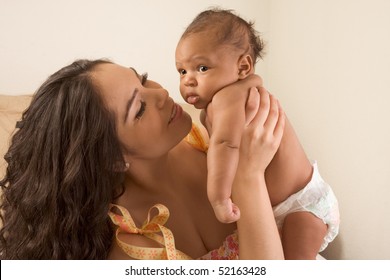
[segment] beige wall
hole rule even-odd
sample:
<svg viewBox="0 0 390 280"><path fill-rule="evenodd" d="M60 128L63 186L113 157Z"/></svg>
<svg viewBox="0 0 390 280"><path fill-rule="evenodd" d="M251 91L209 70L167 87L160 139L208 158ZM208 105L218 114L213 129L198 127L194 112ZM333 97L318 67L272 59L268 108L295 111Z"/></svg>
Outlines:
<svg viewBox="0 0 390 280"><path fill-rule="evenodd" d="M105 57L111 59L120 64L132 66L138 69L140 73L148 72L150 78L158 81L166 87L175 99L182 100L178 88L179 77L175 68L174 54L177 41L187 25L199 12L211 6L218 5L229 8L234 9L244 16L253 19L261 15L257 21L258 27L266 25L266 14L267 0L246 0L242 1L226 0L171 0L167 1L153 0L82 0L62 0L58 1L46 0L0 0L0 93L21 94L33 91L54 71L78 58L98 58Z"/></svg>
<svg viewBox="0 0 390 280"><path fill-rule="evenodd" d="M309 157L317 159L322 175L333 187L340 202L342 222L340 235L325 253L325 257L340 259L390 259L390 198L390 126L388 122L390 118L390 54L390 1L384 0L261 0L235 1L231 0L209 1L174 0L166 1L95 0L85 1L69 0L65 1L37 0L0 0L0 92L14 95L32 92L48 75L62 66L82 57L93 58L108 57L119 63L136 67L140 72L147 71L150 77L162 83L176 100L181 101L178 91L178 79L174 65L174 51L177 40L184 28L198 12L212 5L219 5L236 10L247 19L255 19L257 28L267 41L267 57L257 68L269 90L279 97L300 137Z"/></svg>
<svg viewBox="0 0 390 280"><path fill-rule="evenodd" d="M301 139L309 157L317 159L323 176L332 185L339 200L342 221L340 235L324 255L329 258L358 259L390 259L390 88L390 1L384 0L357 1L349 0L328 1L312 0L276 0L270 1L269 42L269 51L267 59L268 88L280 98Z"/></svg>

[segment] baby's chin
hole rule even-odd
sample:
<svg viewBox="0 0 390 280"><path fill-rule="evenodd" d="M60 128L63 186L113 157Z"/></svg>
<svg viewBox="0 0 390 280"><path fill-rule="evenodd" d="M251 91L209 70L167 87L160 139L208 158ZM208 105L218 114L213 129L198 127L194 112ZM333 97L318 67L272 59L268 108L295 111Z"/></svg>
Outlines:
<svg viewBox="0 0 390 280"><path fill-rule="evenodd" d="M188 101L186 102L193 106L197 109L206 109L208 105L211 101L207 101L200 98L199 98L194 102L188 102Z"/></svg>
<svg viewBox="0 0 390 280"><path fill-rule="evenodd" d="M193 106L197 109L206 109L209 103L210 104L212 100L213 99L205 99L200 96L197 94L190 94L192 95L184 96L182 95L186 103Z"/></svg>
<svg viewBox="0 0 390 280"><path fill-rule="evenodd" d="M208 101L202 100L200 101L195 104L193 104L194 107L198 109L208 109L206 108L210 105L208 104L211 104L212 100Z"/></svg>
<svg viewBox="0 0 390 280"><path fill-rule="evenodd" d="M207 103L206 105L199 103L194 104L192 105L197 109L203 109L207 108Z"/></svg>

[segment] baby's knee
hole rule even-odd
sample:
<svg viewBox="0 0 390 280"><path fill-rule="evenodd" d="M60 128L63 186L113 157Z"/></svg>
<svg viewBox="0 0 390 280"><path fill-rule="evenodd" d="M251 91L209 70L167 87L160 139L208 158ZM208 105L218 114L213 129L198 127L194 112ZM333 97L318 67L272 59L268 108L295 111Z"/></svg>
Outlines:
<svg viewBox="0 0 390 280"><path fill-rule="evenodd" d="M326 235L327 231L327 225L323 222L324 221L313 214L309 212L303 211L295 212L290 214L286 216L282 227L293 227L298 229L304 232L308 235L314 234L322 238Z"/></svg>

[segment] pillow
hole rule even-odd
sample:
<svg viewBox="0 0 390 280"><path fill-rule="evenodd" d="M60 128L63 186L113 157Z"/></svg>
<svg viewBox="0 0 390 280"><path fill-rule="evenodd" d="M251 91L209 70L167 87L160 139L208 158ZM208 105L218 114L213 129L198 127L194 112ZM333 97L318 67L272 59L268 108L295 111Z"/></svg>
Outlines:
<svg viewBox="0 0 390 280"><path fill-rule="evenodd" d="M21 116L24 110L27 108L31 101L32 95L18 95L14 96L10 95L0 95L0 178L2 178L5 174L6 163L4 159L4 155L8 149L10 141L10 137L15 129L16 122L21 119Z"/></svg>

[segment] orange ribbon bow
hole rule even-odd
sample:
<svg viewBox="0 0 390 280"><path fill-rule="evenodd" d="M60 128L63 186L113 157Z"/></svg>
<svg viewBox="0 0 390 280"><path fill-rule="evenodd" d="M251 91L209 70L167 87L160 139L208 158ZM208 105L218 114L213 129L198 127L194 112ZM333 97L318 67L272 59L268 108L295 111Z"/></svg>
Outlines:
<svg viewBox="0 0 390 280"><path fill-rule="evenodd" d="M167 260L184 259L191 259L190 257L175 248L174 238L172 232L164 226L169 217L169 212L168 208L161 204L157 204L150 208L148 212L148 216L141 228L137 228L130 214L126 208L113 204L110 205L109 215L114 224L118 226L116 233L116 239L118 244L126 254L135 259L154 260L169 259ZM149 247L142 247L131 245L120 240L118 236L122 232L134 234L139 234L155 241L164 247L157 247L153 248ZM155 207L159 213L151 218L151 212ZM121 214L116 214L110 210L117 208Z"/></svg>

